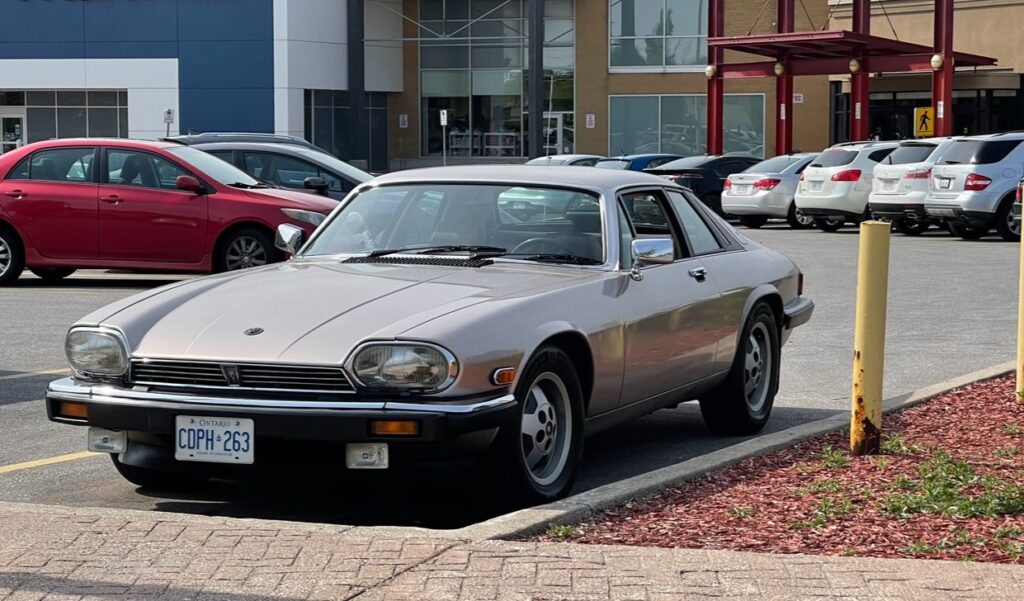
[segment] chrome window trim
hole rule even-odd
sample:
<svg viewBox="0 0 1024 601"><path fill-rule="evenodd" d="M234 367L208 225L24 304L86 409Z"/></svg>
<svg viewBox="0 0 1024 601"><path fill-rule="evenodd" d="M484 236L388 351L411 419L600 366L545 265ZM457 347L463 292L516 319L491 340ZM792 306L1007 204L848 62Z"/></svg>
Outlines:
<svg viewBox="0 0 1024 601"><path fill-rule="evenodd" d="M354 382L342 365L318 364L305 364L258 362L250 362L246 361L238 362L226 360L221 361L140 357L129 357L129 368L126 373L129 384L164 388L211 390L234 390L254 392L307 394L323 394L352 395L356 393ZM136 363L196 363L220 367L224 365L229 365L253 367L305 368L328 369L337 370L348 385L350 389L345 391L331 390L275 388L251 387L226 385L222 386L181 384L135 380L132 377L132 369Z"/></svg>

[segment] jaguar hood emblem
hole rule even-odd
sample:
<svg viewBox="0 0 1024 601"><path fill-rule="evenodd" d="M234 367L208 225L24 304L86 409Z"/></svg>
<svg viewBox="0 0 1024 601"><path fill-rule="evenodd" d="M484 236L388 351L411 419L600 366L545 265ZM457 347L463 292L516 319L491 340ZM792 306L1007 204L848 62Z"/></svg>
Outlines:
<svg viewBox="0 0 1024 601"><path fill-rule="evenodd" d="M256 327L257 328L251 328L244 330L243 334L247 336L255 336L263 333L265 329Z"/></svg>

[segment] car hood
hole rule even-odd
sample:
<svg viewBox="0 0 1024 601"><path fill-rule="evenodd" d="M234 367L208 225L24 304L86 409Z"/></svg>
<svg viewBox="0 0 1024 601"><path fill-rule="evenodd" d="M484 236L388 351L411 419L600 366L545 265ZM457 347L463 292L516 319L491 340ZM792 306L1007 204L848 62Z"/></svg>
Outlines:
<svg viewBox="0 0 1024 601"><path fill-rule="evenodd" d="M252 190L243 190L244 194L258 200L267 200L273 202L282 202L289 208L296 208L314 211L326 214L330 213L339 204L336 200L315 194L300 192L278 188L261 188Z"/></svg>
<svg viewBox="0 0 1024 601"><path fill-rule="evenodd" d="M136 357L150 357L308 364L337 364L344 360L354 346L366 339L392 339L403 334L425 322L469 306L493 300L520 297L602 276L604 272L531 264L501 263L481 268L368 264L342 264L335 261L296 261L200 279L173 286L119 310L101 322L123 330ZM263 332L251 336L257 327Z"/></svg>

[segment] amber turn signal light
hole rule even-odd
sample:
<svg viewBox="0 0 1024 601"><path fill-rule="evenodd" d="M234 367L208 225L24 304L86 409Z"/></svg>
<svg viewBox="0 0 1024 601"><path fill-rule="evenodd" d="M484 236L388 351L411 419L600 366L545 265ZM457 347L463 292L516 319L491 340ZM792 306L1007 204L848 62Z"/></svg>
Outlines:
<svg viewBox="0 0 1024 601"><path fill-rule="evenodd" d="M76 419L88 419L88 406L84 404L69 402L61 402L59 406L59 413L61 417Z"/></svg>
<svg viewBox="0 0 1024 601"><path fill-rule="evenodd" d="M503 386L512 384L516 376L516 372L515 368L508 367L506 368L500 368L494 371L492 375L492 380L495 385Z"/></svg>
<svg viewBox="0 0 1024 601"><path fill-rule="evenodd" d="M415 436L419 434L419 422L410 420L379 420L371 422L371 434L379 436Z"/></svg>

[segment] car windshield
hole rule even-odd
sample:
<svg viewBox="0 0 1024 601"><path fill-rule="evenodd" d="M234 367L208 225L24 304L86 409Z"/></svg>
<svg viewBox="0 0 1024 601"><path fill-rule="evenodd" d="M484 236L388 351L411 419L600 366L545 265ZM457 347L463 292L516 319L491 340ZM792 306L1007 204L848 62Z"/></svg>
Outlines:
<svg viewBox="0 0 1024 601"><path fill-rule="evenodd" d="M801 160L799 157L786 156L784 155L771 158L760 162L746 169L744 172L749 173L781 173L788 167Z"/></svg>
<svg viewBox="0 0 1024 601"><path fill-rule="evenodd" d="M860 150L833 149L829 149L820 154L811 165L813 167L833 167L847 165L854 161Z"/></svg>
<svg viewBox="0 0 1024 601"><path fill-rule="evenodd" d="M706 164L711 158L707 156L695 156L674 160L661 165L655 169L659 170L688 169L700 167Z"/></svg>
<svg viewBox="0 0 1024 601"><path fill-rule="evenodd" d="M329 154L306 148L298 147L294 150L302 155L319 162L333 170L337 173L359 183L363 183L372 179L371 175Z"/></svg>
<svg viewBox="0 0 1024 601"><path fill-rule="evenodd" d="M305 257L342 254L439 253L485 253L490 257L506 256L517 259L584 264L604 263L603 227L599 200L591 194L567 189L467 184L412 184L375 187L361 192L330 218L304 252Z"/></svg>
<svg viewBox="0 0 1024 601"><path fill-rule="evenodd" d="M882 160L882 164L900 165L905 164L919 163L925 161L936 149L938 145L914 143L900 146Z"/></svg>
<svg viewBox="0 0 1024 601"><path fill-rule="evenodd" d="M1021 143L1021 140L957 140L942 154L940 162L944 164L989 164L999 162Z"/></svg>
<svg viewBox="0 0 1024 601"><path fill-rule="evenodd" d="M248 174L225 161L201 150L186 146L168 149L169 152L200 171L224 185L243 187L264 187L265 185Z"/></svg>
<svg viewBox="0 0 1024 601"><path fill-rule="evenodd" d="M602 159L597 162L595 166L599 168L624 170L629 168L630 161L618 159Z"/></svg>

